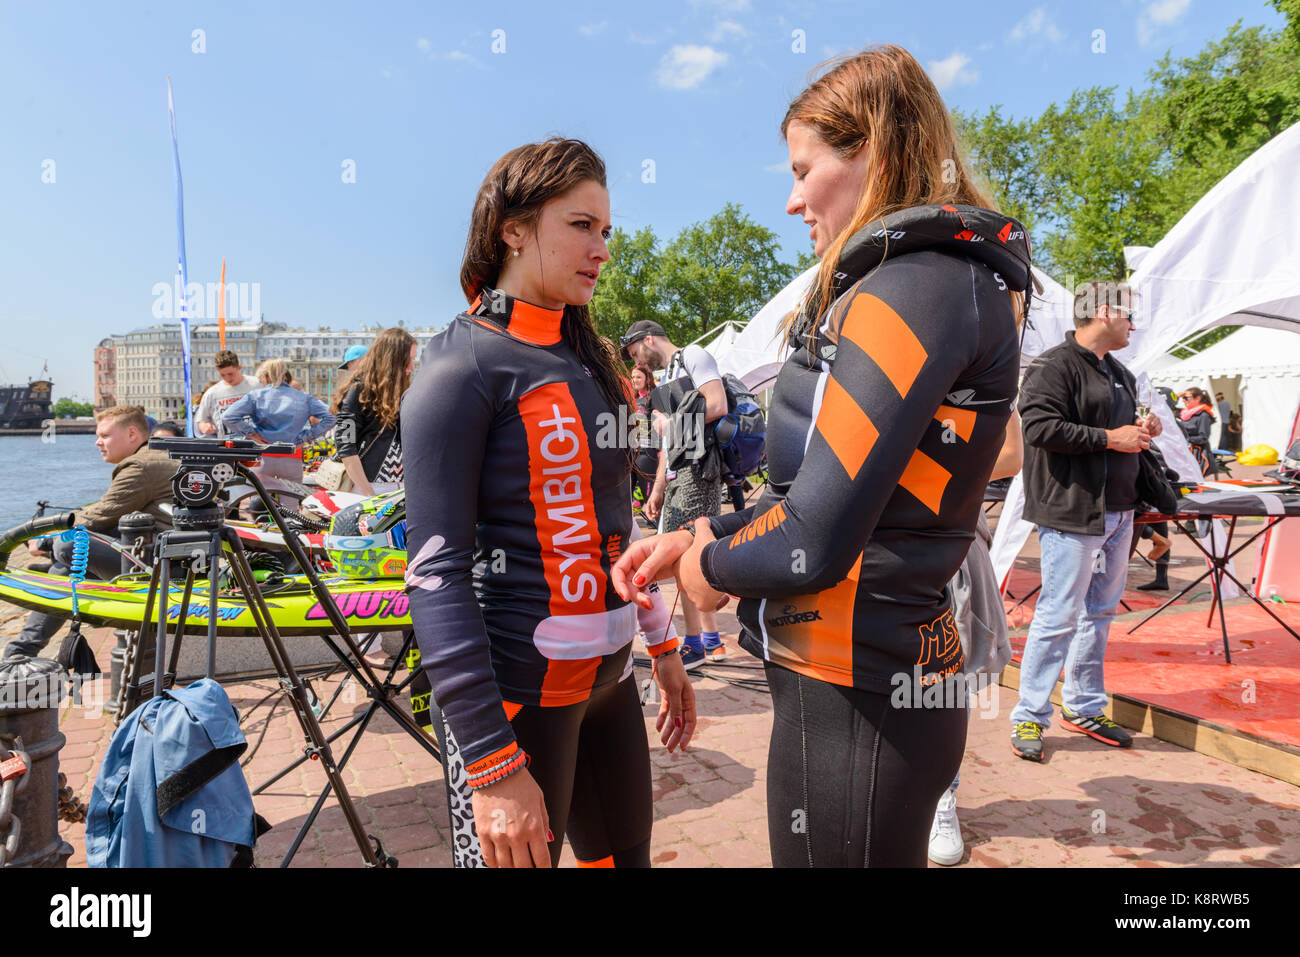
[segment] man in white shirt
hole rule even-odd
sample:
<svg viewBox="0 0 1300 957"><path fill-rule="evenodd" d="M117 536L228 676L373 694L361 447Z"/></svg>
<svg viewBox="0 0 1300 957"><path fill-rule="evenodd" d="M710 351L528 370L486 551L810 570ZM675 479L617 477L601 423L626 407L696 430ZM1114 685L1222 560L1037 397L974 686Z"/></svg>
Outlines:
<svg viewBox="0 0 1300 957"><path fill-rule="evenodd" d="M243 375L239 359L233 351L221 350L216 354L215 363L221 380L205 392L202 398L196 418L196 427L201 435L224 436L225 430L221 423L224 411L241 397L257 388L259 384L256 378Z"/></svg>
<svg viewBox="0 0 1300 957"><path fill-rule="evenodd" d="M726 393L715 360L705 349L694 344L680 349L669 340L664 329L657 322L642 320L632 324L621 340L623 357L653 370L666 369L660 388L684 376L705 401L704 420L706 427L728 413ZM721 511L721 480L702 477L700 465L689 465L674 472L667 468L667 454L661 450L657 475L643 510L648 520L660 516L659 532L676 530L702 517L717 516ZM726 649L717 631L716 612L697 608L681 593L678 585L686 628L682 659L688 671L707 661L721 661L726 659ZM656 429L663 429L667 424L663 414L655 411Z"/></svg>

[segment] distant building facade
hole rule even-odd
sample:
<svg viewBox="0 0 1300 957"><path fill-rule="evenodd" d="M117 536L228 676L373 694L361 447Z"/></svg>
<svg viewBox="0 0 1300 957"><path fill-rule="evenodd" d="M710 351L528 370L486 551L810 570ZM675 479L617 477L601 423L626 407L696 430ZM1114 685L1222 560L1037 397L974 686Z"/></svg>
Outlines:
<svg viewBox="0 0 1300 957"><path fill-rule="evenodd" d="M96 408L117 404L141 405L155 419L185 419L180 323L167 323L137 329L102 341L96 349ZM261 360L282 357L304 390L328 402L337 383L343 355L351 345L369 345L383 327L355 330L288 328L281 323L226 323L226 347L239 355L243 372L252 376ZM196 400L205 383L218 378L214 357L221 347L216 324L204 324L191 327L191 384ZM100 405L101 352L107 369L111 366L111 400ZM439 329L428 327L409 330L419 344L420 353Z"/></svg>
<svg viewBox="0 0 1300 957"><path fill-rule="evenodd" d="M112 337L101 340L94 350L94 409L98 411L118 405L116 398L116 350L114 341Z"/></svg>

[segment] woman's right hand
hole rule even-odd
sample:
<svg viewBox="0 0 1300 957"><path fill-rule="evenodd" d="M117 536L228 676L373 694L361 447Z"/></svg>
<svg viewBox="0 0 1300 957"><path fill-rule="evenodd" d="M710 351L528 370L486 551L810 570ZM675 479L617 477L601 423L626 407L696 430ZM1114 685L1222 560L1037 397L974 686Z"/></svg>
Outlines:
<svg viewBox="0 0 1300 957"><path fill-rule="evenodd" d="M611 571L611 580L618 595L626 601L634 601L648 610L653 606L647 587L653 581L675 577L677 573L677 561L690 549L694 538L687 532L677 531L639 539L629 545Z"/></svg>
<svg viewBox="0 0 1300 957"><path fill-rule="evenodd" d="M476 828L485 863L490 867L550 867L551 859L547 844L550 837L549 821L542 791L526 768L522 769L500 781L474 791L472 801Z"/></svg>

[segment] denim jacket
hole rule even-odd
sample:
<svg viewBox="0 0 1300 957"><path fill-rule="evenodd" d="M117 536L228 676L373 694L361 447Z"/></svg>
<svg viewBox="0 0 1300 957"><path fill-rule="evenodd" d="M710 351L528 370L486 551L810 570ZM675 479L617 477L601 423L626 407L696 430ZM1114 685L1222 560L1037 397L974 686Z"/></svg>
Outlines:
<svg viewBox="0 0 1300 957"><path fill-rule="evenodd" d="M333 427L336 418L320 400L287 384L260 388L242 397L225 411L222 418L226 430L233 435L247 435L256 431L269 443L289 443L298 446L310 443ZM320 419L315 426L310 426L308 419L313 416Z"/></svg>

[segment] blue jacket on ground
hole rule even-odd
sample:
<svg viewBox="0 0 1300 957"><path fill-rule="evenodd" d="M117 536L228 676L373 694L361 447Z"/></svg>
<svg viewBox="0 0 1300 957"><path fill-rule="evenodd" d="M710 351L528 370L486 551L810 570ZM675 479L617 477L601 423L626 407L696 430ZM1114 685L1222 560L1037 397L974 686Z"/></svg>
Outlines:
<svg viewBox="0 0 1300 957"><path fill-rule="evenodd" d="M87 863L93 867L230 867L242 847L250 850L260 832L250 792L238 760L248 746L238 724L238 714L220 684L207 678L148 700L129 715L114 734L94 786L86 820ZM251 863L251 853L241 857Z"/></svg>

